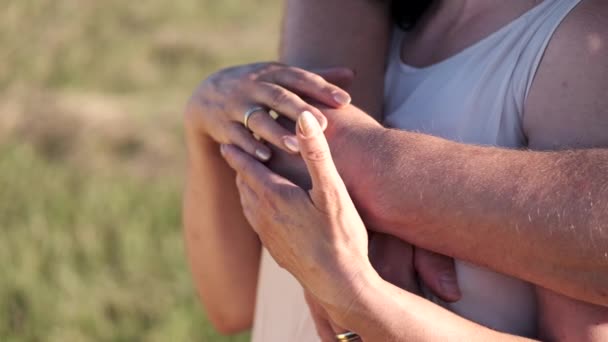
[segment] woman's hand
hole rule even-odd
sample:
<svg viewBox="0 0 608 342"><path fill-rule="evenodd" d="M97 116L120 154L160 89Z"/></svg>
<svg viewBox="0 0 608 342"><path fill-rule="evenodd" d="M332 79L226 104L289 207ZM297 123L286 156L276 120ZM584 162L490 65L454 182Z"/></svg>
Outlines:
<svg viewBox="0 0 608 342"><path fill-rule="evenodd" d="M370 232L369 245L369 258L371 263L380 276L385 280L400 288L404 289L412 293L421 294L414 266L414 247L407 243L395 237L381 233ZM330 315L327 312L312 296L306 294L306 300L318 334L322 342L332 342L336 340L336 334L343 333L347 331L331 321Z"/></svg>
<svg viewBox="0 0 608 342"><path fill-rule="evenodd" d="M204 134L221 144L232 144L263 161L269 160L271 153L269 147L254 137L252 132L262 139L290 153L298 152L297 141L291 132L281 126L268 114L269 109L295 121L302 112L311 112L324 128L327 121L318 109L304 101L303 97L336 108L346 105L350 102L350 96L343 90L330 82L338 84L349 84L353 77L353 72L345 68L337 68L327 69L316 74L305 70L276 63L259 63L225 69L213 74L198 87L189 101L185 112L186 130L193 136ZM257 107L262 109L253 111L247 121L247 127L244 126L245 113Z"/></svg>
<svg viewBox="0 0 608 342"><path fill-rule="evenodd" d="M368 239L365 227L332 161L326 140L317 137L323 133L317 121L307 112L299 117L297 132L302 154L311 176L313 187L308 193L287 180L273 173L235 146L222 145L222 153L227 161L238 173L237 181L245 215L258 234L261 240L278 263L292 273L308 291L325 307L347 307L357 294L356 286L361 283L355 280L363 274L373 270L368 258ZM341 301L340 305L336 305L335 300Z"/></svg>
<svg viewBox="0 0 608 342"><path fill-rule="evenodd" d="M234 146L223 146L222 150L226 160L239 174L237 182L241 193L241 200L246 216L262 240L278 262L298 277L290 265L304 264L300 269L321 269L320 265L335 265L339 270L342 265L357 265L356 259L351 260L347 257L340 258L340 254L350 249L344 247L344 243L352 239L351 235L365 233L364 227L334 166L322 132L307 137L302 131L304 116L299 122L298 136L303 142L302 156L311 173L313 184L309 197L303 190L287 180L273 173ZM375 232L370 239L369 258L381 277L399 287L414 293L419 293L416 275L416 270L434 293L448 301L457 300L460 296L451 259L423 250L414 250L410 245L396 238ZM322 337L328 334L337 327L331 325L324 310L317 303L314 294L308 298L317 329ZM360 266L369 265L367 255L358 247L360 259L364 260ZM328 239L338 241L327 251L320 247L327 246ZM368 242L360 236L358 240L362 247ZM299 246L302 250L294 250L288 246ZM338 235L332 232L331 227L338 229ZM319 253L309 253L317 249ZM331 283L334 279L325 279ZM349 227L352 233L348 234Z"/></svg>

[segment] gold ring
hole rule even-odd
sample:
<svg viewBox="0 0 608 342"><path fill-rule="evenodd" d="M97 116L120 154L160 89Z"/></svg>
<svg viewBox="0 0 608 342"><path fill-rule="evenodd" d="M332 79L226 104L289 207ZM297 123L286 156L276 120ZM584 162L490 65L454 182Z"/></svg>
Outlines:
<svg viewBox="0 0 608 342"><path fill-rule="evenodd" d="M249 126L248 127L250 117L256 112L261 111L266 111L266 109L260 106L255 106L246 111L243 118L243 125L248 129L250 129Z"/></svg>
<svg viewBox="0 0 608 342"><path fill-rule="evenodd" d="M337 341L360 341L360 336L357 334L351 331L350 331L339 334L337 334L336 337Z"/></svg>

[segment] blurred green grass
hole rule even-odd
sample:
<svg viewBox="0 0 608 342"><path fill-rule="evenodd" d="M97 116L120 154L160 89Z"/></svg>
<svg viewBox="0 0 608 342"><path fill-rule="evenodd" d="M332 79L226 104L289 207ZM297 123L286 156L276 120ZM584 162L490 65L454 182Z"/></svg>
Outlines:
<svg viewBox="0 0 608 342"><path fill-rule="evenodd" d="M180 202L184 154L181 133L181 109L194 87L208 74L223 66L275 58L279 24L280 0L150 0L143 2L76 0L7 0L0 2L0 186L0 341L247 341L247 334L231 338L217 336L205 318L189 276L181 237Z"/></svg>

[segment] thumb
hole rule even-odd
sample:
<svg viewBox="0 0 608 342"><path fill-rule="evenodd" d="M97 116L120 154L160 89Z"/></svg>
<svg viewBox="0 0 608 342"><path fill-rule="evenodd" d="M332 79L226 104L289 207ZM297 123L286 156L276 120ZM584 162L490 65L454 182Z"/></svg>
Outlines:
<svg viewBox="0 0 608 342"><path fill-rule="evenodd" d="M331 156L329 145L317 120L310 112L306 111L299 116L297 123L297 135L302 157L306 165L311 177L312 185L311 196L314 203L326 207L333 204L334 205L341 199L348 195L344 184L339 175Z"/></svg>

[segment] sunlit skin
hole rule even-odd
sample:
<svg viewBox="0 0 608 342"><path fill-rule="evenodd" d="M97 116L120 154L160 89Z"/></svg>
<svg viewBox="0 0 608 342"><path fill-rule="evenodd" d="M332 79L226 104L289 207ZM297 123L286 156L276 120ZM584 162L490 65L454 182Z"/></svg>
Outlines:
<svg viewBox="0 0 608 342"><path fill-rule="evenodd" d="M359 227L365 231L348 193L341 191L343 181L325 166L316 174L331 175L316 183L313 175L311 198L320 213L339 216L321 221L307 208L310 201L305 192L234 147L224 147L224 156L239 174L237 181L245 213L266 246L281 265L293 273L324 307L332 320L340 325L361 333L370 340L442 340L448 337L458 340L519 340L519 337L501 334L471 323L379 279L363 252L366 248L353 246L353 237L339 238L339 233L333 231L324 243L324 234L317 230L321 227L329 230ZM583 151L570 153L521 152L462 145L423 135L387 130L370 123L362 124L368 117L360 113L362 121L360 129L349 136L349 148L359 150L364 157L355 158L354 166L379 155L378 165L393 165L418 160L402 184L391 184L396 190L406 186L413 194L425 187L428 202L417 204L418 196L399 191L388 195L388 202L399 196L401 211L386 218L397 223L387 232L429 248L437 242L436 235L442 228L434 223L433 209L420 209L430 203L438 203L444 210L441 215L453 220L453 226L472 225L457 220L464 202L475 196L475 188L491 186L492 178L479 177L480 183L467 185L449 178L500 171L507 173L518 170L534 161L542 168L563 162L581 172L581 178L594 179L588 185L592 187L608 183L605 175L597 173L608 160L608 150ZM541 335L553 337L574 337L585 340L603 340L606 335L606 308L563 298L547 290L541 296ZM491 225L517 225L521 229L537 229L543 225L530 224L527 217L509 217L511 213L542 203L523 203L507 212L503 210L512 200L487 197L471 217L480 227L477 233ZM496 243L480 250L465 248L468 242L462 240L462 246L453 248L457 257L466 259L480 253L490 259L507 255ZM385 205L386 194L350 191L352 195L372 198L381 205L370 205L368 214L382 220L381 215L373 213ZM544 177L531 167L519 186L534 192ZM328 151L319 152L302 147L302 155L310 171L311 163L330 160ZM357 182L366 182L365 173L376 174L370 168L339 168L341 174L358 173ZM477 165L470 170L463 166L461 155L454 155L454 151L477 154ZM544 185L548 191L567 188L568 180L555 184L555 179L563 170L557 170ZM352 119L356 109L326 110L330 119L339 115ZM384 154L368 144L370 135L377 136L378 145L395 152ZM524 235L497 236L501 243L520 240ZM324 207L318 208L315 198L319 194L331 196L331 201L324 200ZM410 231L403 229L404 222L418 221L419 227ZM498 155L512 166L498 169L495 162ZM563 245L562 236L554 236L552 241L533 243ZM452 195L463 186L471 193L460 198ZM462 171L446 175L443 166L455 166ZM335 143L332 147L336 159L342 150ZM438 166L419 171L426 161ZM390 148L396 145L409 147L409 152ZM545 203L541 213L555 209ZM416 216L400 214L411 210L420 214ZM606 210L598 208L598 213L606 218ZM337 183L337 189L324 188ZM580 261L593 265L593 259ZM574 200L561 205L573 206ZM350 289L350 297L344 293L345 289ZM296 250L287 246L300 246Z"/></svg>
<svg viewBox="0 0 608 342"><path fill-rule="evenodd" d="M328 120L318 108L322 106L318 101L314 107L298 98L290 102L289 90L282 89L277 93L280 84L290 89L307 88L307 96L316 98L334 107L347 105L336 103L336 92L341 92L342 98L348 99L348 94L313 73L275 63L263 63L226 69L212 76L199 87L188 104L185 116L186 124L186 134L189 150L188 182L184 202L184 217L186 240L193 271L201 298L205 304L210 319L220 331L228 333L247 328L251 324L255 295L260 248L257 237L242 216L236 189L231 191L230 187L234 186L234 173L229 170L218 154L217 143L235 144L263 162L273 154L270 163L299 184L308 184L308 177L297 154L284 143L287 138L295 139L289 129L281 127L266 114L257 112L249 118L249 129L269 142L275 141L279 146L271 152L268 146L255 139L243 126L241 109L265 98L269 107L280 108L287 121L289 117L294 118L303 111L314 112L325 128ZM448 273L455 279L452 261L429 252L420 252L419 257L420 275L438 295L446 300L455 300L459 298L458 290L445 291L437 279L443 274ZM321 74L336 83L344 84L352 81L352 71L342 68L324 69ZM373 238L371 243L384 245L383 249L398 249L391 254L398 258L403 254L412 254L409 245L402 252L397 246L402 243L397 241L391 242L391 238ZM385 271L381 275L388 279L394 278L397 284L411 282L411 277L402 280L400 275L393 275ZM361 117L364 121L378 125L370 116L366 115ZM331 132L337 128L333 126L326 128ZM260 153L262 149L266 155Z"/></svg>
<svg viewBox="0 0 608 342"><path fill-rule="evenodd" d="M298 124L298 137L302 151L302 155L312 179L312 189L307 192L286 179L279 176L236 147L221 145L222 154L227 161L238 173L237 182L245 215L279 265L287 269L300 281L316 303L320 303L331 321L358 333L366 341L431 341L452 339L478 341L497 340L522 341L527 339L507 335L485 328L459 317L440 307L409 292L398 288L382 279L373 268L368 257L368 241L366 229L332 160L330 151L321 129L314 117L303 115ZM437 320L441 321L440 327L430 329Z"/></svg>
<svg viewBox="0 0 608 342"><path fill-rule="evenodd" d="M382 146L394 146L394 150L369 152L389 164L393 164L400 176L387 179L418 179L421 193L425 194L426 202L397 196L391 201L382 201L370 194L357 193L357 189L350 187L351 195L372 227L399 236L418 245L492 268L539 285L541 329L550 337L573 340L600 338L606 315L604 308L576 301L563 295L605 305L607 282L605 253L607 249L603 233L606 209L601 206L606 182L601 166L606 157L603 151L569 152L546 154L471 147L413 134L383 131L380 135L391 139ZM525 129L532 149L551 149L569 147L606 146L606 98L603 94L606 84L605 50L601 38L606 36L606 26L600 19L607 10L602 2L587 0L573 11L557 31L547 51L526 104ZM189 143L192 152L186 206L186 229L194 236L200 220L194 213L194 207L200 212L201 189L209 189L203 179L215 179L214 184L223 184L206 201L209 211L214 209L213 200L221 200L222 205L239 200L227 185L234 181L234 176L222 162L216 145L201 132L191 128ZM259 252L259 244L242 217L234 216L230 218L207 218L212 223L231 221L237 229L224 239L234 238L254 247L242 249L244 258L230 255L235 265L249 267L240 284L247 284L243 302L252 301L251 283L255 284L258 259L250 258ZM475 178L485 182L484 188L505 189L505 184L513 184L509 167L519 167L517 180L526 179L530 182L523 184L516 205L512 203L513 193L501 190L502 197L490 198L473 190L481 184L470 184L470 190L460 182L461 188L449 190L448 184L419 181L432 171L426 165L437 165L441 176L433 179ZM344 149L334 155L336 164L348 188L353 178L340 159L350 155L349 164L357 164L358 153L364 154L349 140L350 150ZM452 220L450 215L437 216L424 210L440 203L442 208L462 209L465 203L477 203L461 222ZM462 161L480 153L488 158L488 164L478 164L466 174L450 174ZM569 214L567 219L547 215L530 216L530 207L538 212L551 213L557 208L568 208ZM200 239L189 238L192 263L202 262L192 247L201 247ZM324 110L331 123L327 132L332 150L341 143L332 137L331 110ZM240 321L243 328L250 324L251 312L244 312ZM463 326L462 332L472 332L471 324L455 321L454 327ZM581 177L576 189L569 188L573 173ZM391 188L378 184L371 188L383 193ZM360 136L363 141L369 141L375 128ZM355 131L359 130L350 115L347 125ZM443 198L442 193L459 193L462 197ZM240 289L227 287L224 299ZM404 230L412 221L422 223L412 229ZM488 246L488 250L470 248L471 244ZM582 199L580 186L590 190ZM486 214L500 208L492 220ZM373 178L362 180L360 172L356 180L374 182ZM581 254L580 242L589 247ZM383 295L377 294L379 299L373 305L381 304ZM573 225L575 230L558 230ZM438 241L459 241L447 245ZM316 66L312 57L307 66ZM395 217L399 213L407 213L407 217ZM555 234L570 231L576 235ZM457 236L449 235L455 231L463 233ZM370 100L367 108L376 108ZM388 294L398 291L385 288ZM538 261L530 266L529 259ZM413 184L404 184L402 188L408 188ZM570 319L575 311L577 319ZM536 249L525 249L533 244ZM381 225L382 221L394 224ZM541 193L542 197L530 196Z"/></svg>

